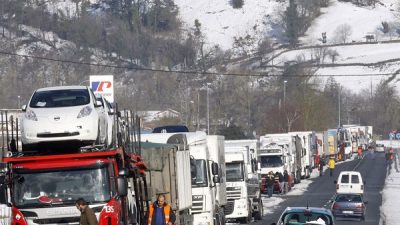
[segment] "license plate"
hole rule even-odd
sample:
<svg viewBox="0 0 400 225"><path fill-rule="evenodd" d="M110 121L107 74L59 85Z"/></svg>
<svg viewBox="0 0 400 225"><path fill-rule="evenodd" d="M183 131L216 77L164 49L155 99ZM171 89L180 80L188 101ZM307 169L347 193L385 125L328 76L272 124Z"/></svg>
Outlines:
<svg viewBox="0 0 400 225"><path fill-rule="evenodd" d="M355 212L351 211L344 211L341 213L348 214L353 214Z"/></svg>

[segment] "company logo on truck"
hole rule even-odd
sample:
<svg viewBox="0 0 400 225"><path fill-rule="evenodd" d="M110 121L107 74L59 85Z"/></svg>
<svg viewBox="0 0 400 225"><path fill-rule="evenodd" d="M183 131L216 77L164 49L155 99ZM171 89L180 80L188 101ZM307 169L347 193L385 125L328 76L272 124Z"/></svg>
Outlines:
<svg viewBox="0 0 400 225"><path fill-rule="evenodd" d="M106 88L107 89L108 89L112 87L112 83L109 81L93 81L91 84L91 89L96 92L104 92Z"/></svg>

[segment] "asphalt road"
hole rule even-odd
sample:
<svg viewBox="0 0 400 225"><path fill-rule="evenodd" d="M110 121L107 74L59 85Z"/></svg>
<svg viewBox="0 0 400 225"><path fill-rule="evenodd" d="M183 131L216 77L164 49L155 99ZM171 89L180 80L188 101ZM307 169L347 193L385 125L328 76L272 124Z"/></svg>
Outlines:
<svg viewBox="0 0 400 225"><path fill-rule="evenodd" d="M380 193L384 185L386 174L386 161L383 153L375 153L375 160L373 157L367 156L360 160L357 159L336 165L334 176L330 177L328 172L321 177L313 178L313 182L309 186L307 191L303 195L297 196L282 196L286 201L281 202L277 208L275 207L274 213L264 216L263 220L250 223L253 225L268 225L274 222L276 222L281 213L286 207L292 206L306 206L308 201L309 207L330 207L329 201L333 196L335 192L335 186L334 181L337 177L340 171L352 170L359 171L362 175L363 179L366 183L365 188L365 201L368 201L365 221L353 220L336 220L336 225L351 225L353 224L378 225L380 220L380 207L382 200ZM269 198L263 198L266 202Z"/></svg>

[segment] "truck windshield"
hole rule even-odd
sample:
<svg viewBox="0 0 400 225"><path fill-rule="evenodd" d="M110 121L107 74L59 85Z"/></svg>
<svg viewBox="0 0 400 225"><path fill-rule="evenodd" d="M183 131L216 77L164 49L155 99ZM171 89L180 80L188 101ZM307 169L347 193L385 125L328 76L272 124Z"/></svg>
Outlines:
<svg viewBox="0 0 400 225"><path fill-rule="evenodd" d="M205 160L198 160L197 158L196 163L196 178L194 183L193 184L194 187L203 187L208 185L207 178L207 164Z"/></svg>
<svg viewBox="0 0 400 225"><path fill-rule="evenodd" d="M107 167L101 168L91 168L75 170L35 171L20 171L16 170L13 175L12 200L15 205L21 208L28 207L47 207L50 205L74 205L76 199L83 198L90 203L99 202L104 202L110 200L110 188Z"/></svg>
<svg viewBox="0 0 400 225"><path fill-rule="evenodd" d="M283 156L275 155L273 156L261 156L261 166L262 168L271 167L279 167L283 166L282 157Z"/></svg>
<svg viewBox="0 0 400 225"><path fill-rule="evenodd" d="M244 177L243 164L239 162L233 162L231 163L226 163L226 181L228 182L243 181L244 179Z"/></svg>

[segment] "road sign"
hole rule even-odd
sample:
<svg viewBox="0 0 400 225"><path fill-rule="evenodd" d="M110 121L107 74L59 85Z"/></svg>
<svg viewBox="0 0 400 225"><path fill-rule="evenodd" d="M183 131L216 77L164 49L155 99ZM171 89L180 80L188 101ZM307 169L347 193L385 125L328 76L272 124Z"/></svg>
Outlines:
<svg viewBox="0 0 400 225"><path fill-rule="evenodd" d="M396 139L400 140L400 133L396 133Z"/></svg>

